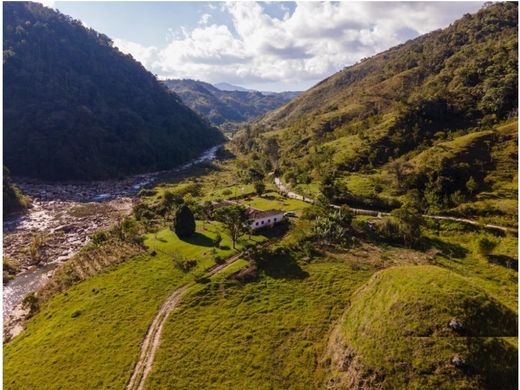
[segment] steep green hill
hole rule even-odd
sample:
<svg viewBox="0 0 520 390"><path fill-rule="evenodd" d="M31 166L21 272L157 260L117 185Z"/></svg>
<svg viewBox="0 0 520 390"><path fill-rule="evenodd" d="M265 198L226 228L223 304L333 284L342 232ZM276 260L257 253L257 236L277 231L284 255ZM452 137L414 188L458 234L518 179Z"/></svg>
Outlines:
<svg viewBox="0 0 520 390"><path fill-rule="evenodd" d="M286 105L262 117L234 138L239 151L257 154L257 160L273 137L280 145L278 166L290 184L304 186L318 182L326 172L336 172L337 177L348 184L353 174L368 175L383 195L402 199L416 189L420 190L412 196L422 200L424 210L443 210L455 208L464 203L478 201L479 194L492 193L491 197L516 199L516 170L499 173L504 161L509 160L516 166L517 77L518 55L517 48L518 36L517 3L500 3L485 6L475 15L466 15L447 28L424 35L346 68L321 82ZM437 152L447 142L462 143L473 138L472 134L488 134L472 144L472 152L458 155L457 166L450 165L451 160L440 156ZM396 170L389 164L395 159L409 168L399 178L404 180L398 184L392 175ZM413 157L433 147L427 155L435 157L435 161ZM504 126L514 128L508 132L501 130ZM421 174L428 170L428 178Z"/></svg>
<svg viewBox="0 0 520 390"><path fill-rule="evenodd" d="M442 389L447 388L512 389L517 387L516 349L517 325L516 314L459 275L435 266L403 266L388 269L375 274L368 283L352 297L351 304L330 343L329 350L331 361L329 383L335 385L328 388L431 388Z"/></svg>
<svg viewBox="0 0 520 390"><path fill-rule="evenodd" d="M212 124L217 125L223 125L229 127L229 125L247 121L257 117L286 103L297 96L298 92L291 92L273 93L265 94L257 91L223 90L219 89L212 85L201 81L189 80L172 80L164 80L165 85L179 95L185 104L197 112L209 119Z"/></svg>
<svg viewBox="0 0 520 390"><path fill-rule="evenodd" d="M112 41L106 36L84 26L78 21L36 3L6 2L4 6L3 44L4 50L4 161L13 174L48 179L96 179L146 171L167 169L186 161L223 139L220 132L183 104L178 97L171 93L150 73L130 56L122 53L112 46Z"/></svg>

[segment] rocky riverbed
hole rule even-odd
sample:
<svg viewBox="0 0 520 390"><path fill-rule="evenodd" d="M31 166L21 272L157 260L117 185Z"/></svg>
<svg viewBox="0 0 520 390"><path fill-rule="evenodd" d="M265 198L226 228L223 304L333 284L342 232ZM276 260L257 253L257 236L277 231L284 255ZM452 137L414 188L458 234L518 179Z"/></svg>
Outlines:
<svg viewBox="0 0 520 390"><path fill-rule="evenodd" d="M16 313L22 313L20 303L27 294L38 289L52 277L52 271L58 265L66 261L88 242L90 237L95 231L108 228L124 216L131 212L134 199L141 188L159 179L165 174L170 175L183 171L196 164L213 160L220 145L208 150L192 161L172 171L138 175L118 180L83 183L44 183L33 180L16 179L16 183L25 194L32 198L31 207L23 214L4 220L3 227L3 240L4 256L17 267L18 274L4 286L3 296L4 322L12 322L14 317L21 317Z"/></svg>

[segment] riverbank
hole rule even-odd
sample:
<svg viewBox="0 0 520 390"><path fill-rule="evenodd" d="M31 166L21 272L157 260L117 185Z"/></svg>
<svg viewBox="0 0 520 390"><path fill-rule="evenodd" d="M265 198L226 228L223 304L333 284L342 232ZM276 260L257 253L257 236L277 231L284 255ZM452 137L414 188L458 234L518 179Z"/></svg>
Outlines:
<svg viewBox="0 0 520 390"><path fill-rule="evenodd" d="M3 241L4 255L18 268L18 274L4 286L3 301L4 308L3 317L5 323L11 323L13 319L11 315L20 312L19 304L28 293L39 289L50 280L54 268L68 260L84 246L95 231L108 228L131 212L134 201L139 190L145 186L160 180L162 176L180 174L201 163L214 160L220 144L209 149L193 160L173 170L132 176L125 179L84 183L46 183L35 180L16 179L17 184L25 194L33 198L32 207L25 213L5 220L3 224Z"/></svg>

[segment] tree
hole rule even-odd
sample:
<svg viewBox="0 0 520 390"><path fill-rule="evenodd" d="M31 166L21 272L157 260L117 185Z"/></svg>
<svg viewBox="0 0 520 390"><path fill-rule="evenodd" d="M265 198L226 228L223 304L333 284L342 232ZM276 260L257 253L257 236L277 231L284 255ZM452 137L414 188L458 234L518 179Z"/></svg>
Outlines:
<svg viewBox="0 0 520 390"><path fill-rule="evenodd" d="M214 247L219 248L222 241L222 237L220 233L217 233L214 239L213 238L213 243Z"/></svg>
<svg viewBox="0 0 520 390"><path fill-rule="evenodd" d="M406 175L413 166L408 162L400 160L393 160L388 166L389 172L394 176L395 180L396 187L400 192L403 188L404 182Z"/></svg>
<svg viewBox="0 0 520 390"><path fill-rule="evenodd" d="M205 201L202 205L200 209L200 216L202 219L203 223L203 227L205 230L205 224L210 220L211 220L214 210L213 204L209 201Z"/></svg>
<svg viewBox="0 0 520 390"><path fill-rule="evenodd" d="M230 236L232 241L232 246L234 250L236 247L236 242L239 237L244 234L247 233L248 229L249 216L248 216L247 211L243 206L235 205L218 208L215 212L215 219L220 222L223 223Z"/></svg>
<svg viewBox="0 0 520 390"><path fill-rule="evenodd" d="M279 144L277 139L273 137L267 139L265 144L264 147L264 151L272 165L273 169L276 169L279 158L279 148L280 150Z"/></svg>
<svg viewBox="0 0 520 390"><path fill-rule="evenodd" d="M323 178L320 183L320 191L329 203L335 203L339 201L345 201L348 197L348 190L346 186L342 183L338 182L337 178L335 173L327 173Z"/></svg>
<svg viewBox="0 0 520 390"><path fill-rule="evenodd" d="M350 233L353 214L350 208L346 206L342 207L334 210L326 214L322 214L317 216L313 226L313 231L320 240L332 244L338 244L342 245L350 243Z"/></svg>
<svg viewBox="0 0 520 390"><path fill-rule="evenodd" d="M422 217L418 210L408 205L404 205L403 207L392 211L391 215L396 225L398 238L400 238L406 246L411 246L419 241L421 234L421 226L423 223Z"/></svg>
<svg viewBox="0 0 520 390"><path fill-rule="evenodd" d="M255 191L258 196L261 196L265 191L265 185L263 181L256 181L254 184Z"/></svg>
<svg viewBox="0 0 520 390"><path fill-rule="evenodd" d="M196 228L195 219L191 210L187 205L183 204L177 210L175 214L175 219L173 225L174 230L177 235L181 239L189 237L194 234Z"/></svg>

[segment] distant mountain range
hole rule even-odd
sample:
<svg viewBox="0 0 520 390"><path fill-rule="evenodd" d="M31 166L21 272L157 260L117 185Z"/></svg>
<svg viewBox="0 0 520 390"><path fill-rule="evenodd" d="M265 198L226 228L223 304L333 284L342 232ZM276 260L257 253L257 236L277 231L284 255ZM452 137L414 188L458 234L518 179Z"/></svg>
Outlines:
<svg viewBox="0 0 520 390"><path fill-rule="evenodd" d="M168 88L178 94L185 104L209 120L213 124L226 128L252 119L262 115L285 104L300 94L302 92L283 92L279 93L271 92L263 92L251 90L225 83L220 83L213 85L205 82L188 79L182 80L176 80L172 79L163 81Z"/></svg>
<svg viewBox="0 0 520 390"><path fill-rule="evenodd" d="M245 88L228 83L224 82L220 82L220 83L213 84L213 86L222 91L232 91L251 92L255 92L255 90Z"/></svg>
<svg viewBox="0 0 520 390"><path fill-rule="evenodd" d="M114 47L109 37L83 26L79 21L36 3L20 2L6 2L3 9L4 85L4 162L13 175L55 180L88 180L115 177L128 174L168 169L192 159L206 149L222 141L224 137L219 131L181 102L175 94L171 93L149 72L129 55L124 54Z"/></svg>

